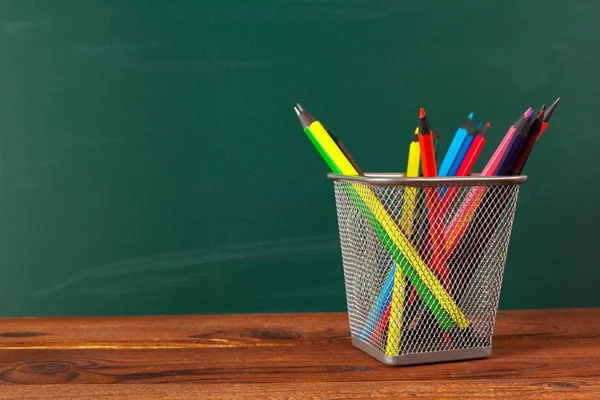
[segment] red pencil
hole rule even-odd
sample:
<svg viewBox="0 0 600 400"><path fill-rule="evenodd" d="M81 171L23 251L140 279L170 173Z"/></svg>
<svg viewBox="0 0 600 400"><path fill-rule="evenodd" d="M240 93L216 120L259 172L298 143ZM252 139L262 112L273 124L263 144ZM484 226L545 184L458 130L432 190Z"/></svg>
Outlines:
<svg viewBox="0 0 600 400"><path fill-rule="evenodd" d="M433 247L432 268L445 289L450 293L448 269L442 253L444 249L442 241L443 233L443 214L440 208L440 195L437 187L431 187L425 189L430 229L430 239ZM437 171L433 140L429 123L424 109L420 108L419 135L419 139L421 155L422 168L424 177L437 177Z"/></svg>
<svg viewBox="0 0 600 400"><path fill-rule="evenodd" d="M487 132L491 123L487 122L479 133L475 137L472 143L457 172L456 176L468 176L471 172L478 157L482 149L486 142Z"/></svg>
<svg viewBox="0 0 600 400"><path fill-rule="evenodd" d="M418 136L420 148L422 168L424 177L433 177L437 176L437 170L434 147L432 132L424 109L422 107L420 110L419 131Z"/></svg>
<svg viewBox="0 0 600 400"><path fill-rule="evenodd" d="M381 339L385 338L387 336L388 326L390 316L391 312L391 301L386 308L378 324L370 338L372 343L380 343ZM385 348L385 342L384 345Z"/></svg>
<svg viewBox="0 0 600 400"><path fill-rule="evenodd" d="M542 126L536 140L538 140L547 127L549 123L549 121L559 102L560 102L560 98L556 98L558 99L545 111L543 119Z"/></svg>

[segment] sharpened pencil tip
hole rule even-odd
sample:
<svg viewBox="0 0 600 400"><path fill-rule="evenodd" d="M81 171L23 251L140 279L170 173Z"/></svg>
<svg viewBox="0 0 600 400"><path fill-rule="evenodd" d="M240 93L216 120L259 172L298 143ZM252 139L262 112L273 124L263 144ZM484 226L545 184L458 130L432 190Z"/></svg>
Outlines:
<svg viewBox="0 0 600 400"><path fill-rule="evenodd" d="M298 103L297 104L297 108L301 111L305 111L302 106Z"/></svg>
<svg viewBox="0 0 600 400"><path fill-rule="evenodd" d="M490 124L488 121L481 130L480 130L478 134L482 137L485 138L487 137L488 127L489 129Z"/></svg>
<svg viewBox="0 0 600 400"><path fill-rule="evenodd" d="M545 111L543 121L544 122L548 123L559 102L560 102L560 97Z"/></svg>
<svg viewBox="0 0 600 400"><path fill-rule="evenodd" d="M546 107L547 106L543 105L535 117L540 123L544 121L543 120L545 113Z"/></svg>
<svg viewBox="0 0 600 400"><path fill-rule="evenodd" d="M300 117L300 113L301 114L299 109L296 107L294 107L294 110L298 117Z"/></svg>
<svg viewBox="0 0 600 400"><path fill-rule="evenodd" d="M424 108L420 108L420 117L421 119L425 117L426 114Z"/></svg>
<svg viewBox="0 0 600 400"><path fill-rule="evenodd" d="M472 120L474 116L474 114L472 111L468 116L467 118Z"/></svg>
<svg viewBox="0 0 600 400"><path fill-rule="evenodd" d="M483 124L483 123L481 120L476 126L476 128L480 128Z"/></svg>
<svg viewBox="0 0 600 400"><path fill-rule="evenodd" d="M415 131L413 132L416 134L420 133L419 132L419 127L416 127Z"/></svg>
<svg viewBox="0 0 600 400"><path fill-rule="evenodd" d="M533 113L534 111L530 106L525 112L524 114L523 114L525 118L529 118Z"/></svg>

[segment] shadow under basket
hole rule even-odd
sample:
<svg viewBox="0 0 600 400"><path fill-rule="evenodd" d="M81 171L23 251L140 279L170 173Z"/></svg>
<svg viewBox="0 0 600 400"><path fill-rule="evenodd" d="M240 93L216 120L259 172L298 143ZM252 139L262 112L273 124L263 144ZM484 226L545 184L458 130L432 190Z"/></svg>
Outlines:
<svg viewBox="0 0 600 400"><path fill-rule="evenodd" d="M357 178L329 173L328 177L333 181L343 264L347 304L353 345L382 362L394 366L453 361L488 357L492 350L492 339L507 253L520 184L526 180L526 176L491 177L407 178L400 174L366 174Z"/></svg>

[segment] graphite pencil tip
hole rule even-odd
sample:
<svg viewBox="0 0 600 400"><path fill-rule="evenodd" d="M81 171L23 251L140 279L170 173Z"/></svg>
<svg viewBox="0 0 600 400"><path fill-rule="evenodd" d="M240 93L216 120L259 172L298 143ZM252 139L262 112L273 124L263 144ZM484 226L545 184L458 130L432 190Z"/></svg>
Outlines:
<svg viewBox="0 0 600 400"><path fill-rule="evenodd" d="M488 137L487 136L487 133L490 126L490 124L488 121L480 130L478 133L478 135L484 138Z"/></svg>
<svg viewBox="0 0 600 400"><path fill-rule="evenodd" d="M543 122L543 117L544 119L546 109L546 105L543 105L537 114L535 118L536 118L540 123Z"/></svg>
<svg viewBox="0 0 600 400"><path fill-rule="evenodd" d="M431 128L427 119L425 112L423 108L420 109L419 130L419 134L424 135L430 134L431 132Z"/></svg>
<svg viewBox="0 0 600 400"><path fill-rule="evenodd" d="M524 120L522 125L518 127L518 131L517 133L521 135L526 137L530 131L530 130L532 126L536 120L535 118L531 118L531 116Z"/></svg>
<svg viewBox="0 0 600 400"><path fill-rule="evenodd" d="M558 99L546 110L542 121L548 123L559 102L560 102L560 98L556 98Z"/></svg>
<svg viewBox="0 0 600 400"><path fill-rule="evenodd" d="M299 119L303 129L305 129L311 125L315 120L314 117L304 110L303 110L297 106L294 109Z"/></svg>
<svg viewBox="0 0 600 400"><path fill-rule="evenodd" d="M469 130L472 119L474 114L471 112L467 118L463 123L460 127L467 131Z"/></svg>
<svg viewBox="0 0 600 400"><path fill-rule="evenodd" d="M469 135L474 137L474 136L478 135L481 129L483 122L479 122L469 133Z"/></svg>

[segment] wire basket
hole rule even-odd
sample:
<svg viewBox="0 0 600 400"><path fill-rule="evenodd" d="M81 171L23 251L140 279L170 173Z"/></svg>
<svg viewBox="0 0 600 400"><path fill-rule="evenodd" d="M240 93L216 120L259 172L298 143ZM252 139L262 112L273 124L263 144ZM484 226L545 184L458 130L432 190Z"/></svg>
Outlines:
<svg viewBox="0 0 600 400"><path fill-rule="evenodd" d="M526 176L498 177L405 178L402 174L368 174L358 177L329 174L334 183L336 204L352 344L388 365L404 365L481 358L491 354L492 338L505 263L520 184L526 180Z"/></svg>

